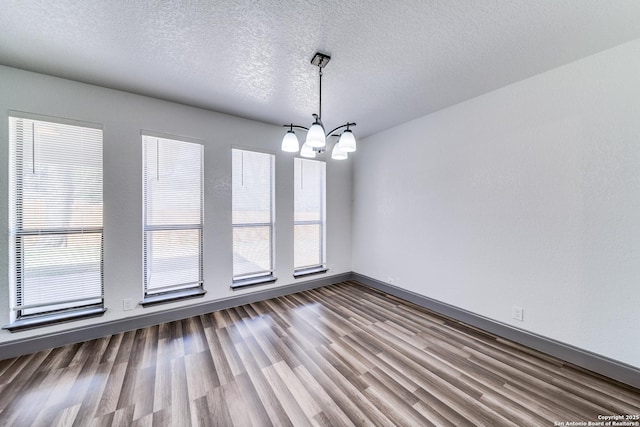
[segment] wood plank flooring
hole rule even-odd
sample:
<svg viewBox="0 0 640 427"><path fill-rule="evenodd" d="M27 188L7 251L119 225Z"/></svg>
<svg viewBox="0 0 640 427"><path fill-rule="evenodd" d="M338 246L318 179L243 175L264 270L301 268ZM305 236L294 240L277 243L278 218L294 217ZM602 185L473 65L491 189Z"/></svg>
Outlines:
<svg viewBox="0 0 640 427"><path fill-rule="evenodd" d="M553 426L555 422L598 422L598 415L640 414L640 391L576 368L555 359L431 313L415 305L352 282L347 282L244 306L0 361L0 426L292 426L378 425L383 426Z"/></svg>

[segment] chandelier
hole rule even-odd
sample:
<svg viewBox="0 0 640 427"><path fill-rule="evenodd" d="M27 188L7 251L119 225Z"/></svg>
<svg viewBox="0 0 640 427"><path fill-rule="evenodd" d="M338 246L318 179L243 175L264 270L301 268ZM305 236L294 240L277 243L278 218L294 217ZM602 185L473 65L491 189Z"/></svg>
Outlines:
<svg viewBox="0 0 640 427"><path fill-rule="evenodd" d="M347 123L337 127L329 132L325 132L324 126L321 119L322 115L322 82L323 68L327 65L331 58L330 56L317 52L311 61L311 63L319 68L319 110L318 114L312 114L314 121L309 128L302 126L291 124L282 126L290 128L283 137L281 149L288 152L300 152L301 157L313 158L327 150L327 139L331 137L337 137L339 141L334 144L331 156L332 159L339 160L347 159L348 153L356 151L356 141L350 127L356 126L356 123ZM293 128L307 130L305 142L300 149L298 138ZM338 130L346 128L344 131L336 133Z"/></svg>

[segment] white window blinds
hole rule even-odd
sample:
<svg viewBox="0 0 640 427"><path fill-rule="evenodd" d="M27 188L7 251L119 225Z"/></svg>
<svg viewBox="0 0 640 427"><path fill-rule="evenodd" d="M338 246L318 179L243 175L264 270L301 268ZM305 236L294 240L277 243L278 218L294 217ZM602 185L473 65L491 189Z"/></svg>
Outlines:
<svg viewBox="0 0 640 427"><path fill-rule="evenodd" d="M202 260L203 148L201 144L151 136L143 134L143 164L144 242L144 290L146 296L182 290L202 286L203 279Z"/></svg>
<svg viewBox="0 0 640 427"><path fill-rule="evenodd" d="M232 212L233 234L233 270L234 280L238 280L272 274L273 270L273 183L274 155L237 149L232 149Z"/></svg>
<svg viewBox="0 0 640 427"><path fill-rule="evenodd" d="M97 125L60 120L60 122L9 116L10 243L10 257L13 310L16 319L88 307L103 305L103 132Z"/></svg>
<svg viewBox="0 0 640 427"><path fill-rule="evenodd" d="M294 163L294 267L296 271L309 268L320 267L324 265L325 242L325 163L319 161L295 158Z"/></svg>

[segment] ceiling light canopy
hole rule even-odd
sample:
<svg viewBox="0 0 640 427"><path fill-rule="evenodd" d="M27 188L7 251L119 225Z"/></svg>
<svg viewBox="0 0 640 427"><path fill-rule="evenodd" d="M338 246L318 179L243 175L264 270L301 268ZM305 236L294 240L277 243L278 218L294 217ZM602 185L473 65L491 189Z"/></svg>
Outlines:
<svg viewBox="0 0 640 427"><path fill-rule="evenodd" d="M335 137L339 138L332 151L332 159L341 160L348 158L348 153L356 151L356 140L349 126L356 126L356 123L347 123L336 128L327 133L324 128L321 118L322 112L322 69L327 65L331 58L330 56L317 52L314 56L311 63L319 68L319 114L312 114L315 120L309 128L302 126L291 124L283 126L289 128L282 140L282 150L288 152L296 152L299 150L302 157L312 158L326 151L327 141L328 137ZM299 149L299 142L295 133L294 128L307 131L305 142ZM341 133L334 133L343 128L347 128Z"/></svg>

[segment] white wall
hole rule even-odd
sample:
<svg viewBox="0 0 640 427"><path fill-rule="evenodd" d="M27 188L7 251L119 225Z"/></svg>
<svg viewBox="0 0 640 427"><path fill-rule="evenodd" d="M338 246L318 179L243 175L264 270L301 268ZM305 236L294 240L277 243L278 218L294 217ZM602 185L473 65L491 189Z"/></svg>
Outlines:
<svg viewBox="0 0 640 427"><path fill-rule="evenodd" d="M361 143L354 168L353 271L381 280L398 279L400 287L504 323L640 367L639 315L640 297L640 40L636 40L366 138ZM524 322L511 320L511 305L524 306Z"/></svg>
<svg viewBox="0 0 640 427"><path fill-rule="evenodd" d="M293 155L281 152L279 148L284 128L150 98L0 66L0 188L0 318L0 326L9 322L8 250L8 141L8 110L14 110L104 124L104 265L106 314L102 317L11 334L0 330L0 343L166 309L230 297L321 277L313 275L307 279L293 280ZM122 312L122 299L129 298L139 301L142 297L142 160L141 129L199 139L204 142L205 187L204 214L204 286L208 293L203 298ZM276 284L235 291L230 290L232 273L231 190L231 146L254 148L276 153ZM329 162L327 167L327 261L330 275L351 272L351 162Z"/></svg>

